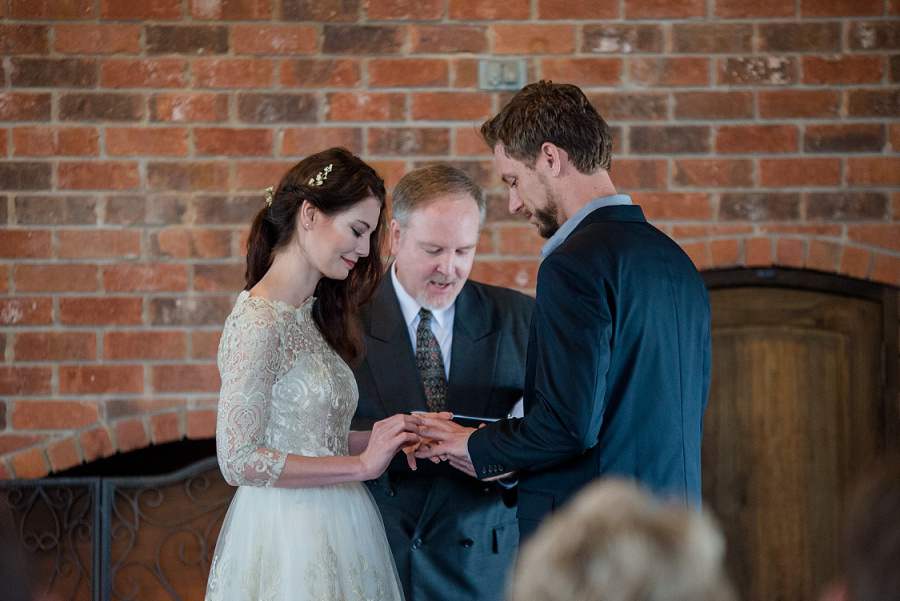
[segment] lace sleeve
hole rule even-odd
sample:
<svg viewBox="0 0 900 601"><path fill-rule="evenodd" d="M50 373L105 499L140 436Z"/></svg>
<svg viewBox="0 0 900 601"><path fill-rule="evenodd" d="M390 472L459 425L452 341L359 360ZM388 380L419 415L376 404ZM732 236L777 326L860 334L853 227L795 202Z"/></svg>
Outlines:
<svg viewBox="0 0 900 601"><path fill-rule="evenodd" d="M220 468L227 482L232 485L272 486L282 471L287 454L265 446L265 434L272 390L281 361L279 352L280 340L277 317L274 310L258 306L251 302L244 302L226 322L219 348L218 361L222 382L217 414L216 438L217 454Z"/></svg>

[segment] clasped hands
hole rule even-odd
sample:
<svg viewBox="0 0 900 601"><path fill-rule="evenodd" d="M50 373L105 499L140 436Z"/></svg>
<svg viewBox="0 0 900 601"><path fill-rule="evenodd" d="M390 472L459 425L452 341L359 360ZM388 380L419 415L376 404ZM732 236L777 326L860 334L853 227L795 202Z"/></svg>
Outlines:
<svg viewBox="0 0 900 601"><path fill-rule="evenodd" d="M411 467L415 465L415 459L428 459L435 463L447 461L455 468L473 477L477 477L467 451L468 438L475 429L463 426L451 421L453 415L447 411L437 413L414 413L423 422L419 427L419 434L421 438L418 443L402 448Z"/></svg>

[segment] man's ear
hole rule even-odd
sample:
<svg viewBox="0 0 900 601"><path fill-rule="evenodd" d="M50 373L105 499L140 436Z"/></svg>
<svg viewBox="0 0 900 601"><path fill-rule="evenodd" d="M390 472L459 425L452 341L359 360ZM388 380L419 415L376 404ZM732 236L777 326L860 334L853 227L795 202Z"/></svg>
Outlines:
<svg viewBox="0 0 900 601"><path fill-rule="evenodd" d="M561 161L565 156L564 151L554 144L549 142L544 142L541 147L538 158L538 163L546 170L546 174L554 177L558 177L562 169Z"/></svg>
<svg viewBox="0 0 900 601"><path fill-rule="evenodd" d="M399 224L395 219L391 219L390 226L389 238L391 255L396 257L398 251L401 233L401 229Z"/></svg>

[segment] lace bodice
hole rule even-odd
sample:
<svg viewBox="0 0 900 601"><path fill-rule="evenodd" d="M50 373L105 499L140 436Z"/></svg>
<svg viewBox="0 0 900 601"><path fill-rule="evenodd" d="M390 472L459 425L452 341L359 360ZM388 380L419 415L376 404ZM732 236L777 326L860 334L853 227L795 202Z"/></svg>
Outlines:
<svg viewBox="0 0 900 601"><path fill-rule="evenodd" d="M311 316L313 297L296 309L288 304L252 296L245 290L239 296L235 306L225 325L218 352L218 365L222 380L217 416L216 439L218 460L225 479L233 485L272 486L280 474L288 453L307 456L347 455L350 422L356 408L359 393L352 371L323 338Z"/></svg>

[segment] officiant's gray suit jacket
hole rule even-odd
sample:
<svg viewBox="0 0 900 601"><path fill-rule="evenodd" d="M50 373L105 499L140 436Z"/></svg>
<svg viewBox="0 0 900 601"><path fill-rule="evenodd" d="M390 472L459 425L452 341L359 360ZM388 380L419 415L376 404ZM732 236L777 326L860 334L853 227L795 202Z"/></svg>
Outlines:
<svg viewBox="0 0 900 601"><path fill-rule="evenodd" d="M380 509L407 601L502 600L507 570L512 566L519 539L515 510L515 490L470 478L446 464L435 465L428 461L419 461L416 473L411 471L401 453L380 479L366 483ZM523 394L526 347L534 299L511 290L468 281L456 299L447 409L458 414L504 418ZM369 429L373 422L397 413L428 409L409 334L389 275L385 277L371 302L363 308L360 315L366 338L366 358L354 370L359 387L360 398L353 429Z"/></svg>

